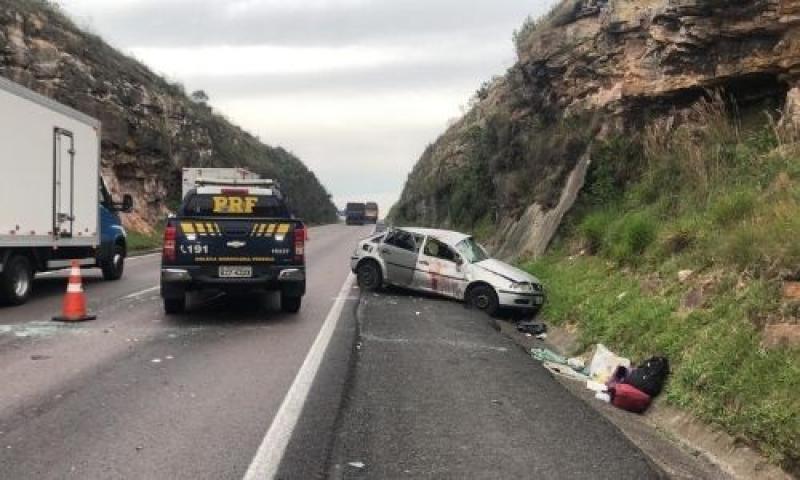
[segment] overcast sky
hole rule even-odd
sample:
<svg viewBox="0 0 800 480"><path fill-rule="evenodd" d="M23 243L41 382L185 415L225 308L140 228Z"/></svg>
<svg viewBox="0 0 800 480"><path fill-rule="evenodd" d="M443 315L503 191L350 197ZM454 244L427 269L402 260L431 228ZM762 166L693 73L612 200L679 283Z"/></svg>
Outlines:
<svg viewBox="0 0 800 480"><path fill-rule="evenodd" d="M282 146L298 155L319 177L340 207L349 200L377 200L385 211L399 196L405 179L424 148L441 134L483 81L504 72L515 60L511 36L528 15L538 16L549 9L554 0L82 0L61 0L61 4L79 25L103 36L113 45L143 61L154 70L184 84L189 92L201 88L209 94L213 107L266 142Z"/></svg>

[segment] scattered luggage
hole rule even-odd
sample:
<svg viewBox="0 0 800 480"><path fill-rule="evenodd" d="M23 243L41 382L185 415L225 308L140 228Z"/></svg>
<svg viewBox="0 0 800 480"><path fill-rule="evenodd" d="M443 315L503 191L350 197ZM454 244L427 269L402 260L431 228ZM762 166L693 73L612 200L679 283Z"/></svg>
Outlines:
<svg viewBox="0 0 800 480"><path fill-rule="evenodd" d="M662 391L667 378L670 372L668 360L664 357L656 356L649 359L635 369L625 378L624 383L631 385L652 397L658 396Z"/></svg>
<svg viewBox="0 0 800 480"><path fill-rule="evenodd" d="M628 384L618 384L610 391L611 403L618 408L635 413L644 413L651 404L652 398L647 394Z"/></svg>

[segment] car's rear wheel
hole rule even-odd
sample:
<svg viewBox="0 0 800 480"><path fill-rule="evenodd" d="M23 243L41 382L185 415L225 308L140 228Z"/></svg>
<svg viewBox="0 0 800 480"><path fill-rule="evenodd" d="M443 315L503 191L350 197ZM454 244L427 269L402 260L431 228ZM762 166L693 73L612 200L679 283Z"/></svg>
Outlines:
<svg viewBox="0 0 800 480"><path fill-rule="evenodd" d="M483 311L490 315L494 315L497 313L499 306L499 301L496 293L494 289L487 285L478 285L468 290L467 299L468 303L473 307Z"/></svg>
<svg viewBox="0 0 800 480"><path fill-rule="evenodd" d="M164 308L166 313L171 315L184 313L186 309L186 296L184 295L180 297L163 298Z"/></svg>
<svg viewBox="0 0 800 480"><path fill-rule="evenodd" d="M5 265L2 273L0 273L0 302L12 305L20 305L26 302L30 295L34 276L34 272L30 261L27 257L21 256L12 256Z"/></svg>
<svg viewBox="0 0 800 480"><path fill-rule="evenodd" d="M291 313L298 313L301 308L302 302L302 297L298 296L290 296L285 294L281 294L280 304L282 312Z"/></svg>
<svg viewBox="0 0 800 480"><path fill-rule="evenodd" d="M382 277L379 265L373 261L368 261L359 265L356 272L358 284L362 290L373 291L378 289L382 284Z"/></svg>

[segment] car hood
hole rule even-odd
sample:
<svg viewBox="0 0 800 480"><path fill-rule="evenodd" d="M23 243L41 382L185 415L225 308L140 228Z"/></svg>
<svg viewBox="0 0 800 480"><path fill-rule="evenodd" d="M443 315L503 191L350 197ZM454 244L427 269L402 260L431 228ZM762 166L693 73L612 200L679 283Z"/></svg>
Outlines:
<svg viewBox="0 0 800 480"><path fill-rule="evenodd" d="M476 266L514 282L523 282L540 283L538 279L528 273L499 260L495 259L489 259L475 263Z"/></svg>

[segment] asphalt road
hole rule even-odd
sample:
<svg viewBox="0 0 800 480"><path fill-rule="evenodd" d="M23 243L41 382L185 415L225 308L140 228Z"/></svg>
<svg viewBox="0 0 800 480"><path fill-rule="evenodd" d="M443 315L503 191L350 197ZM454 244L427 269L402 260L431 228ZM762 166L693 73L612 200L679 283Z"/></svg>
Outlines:
<svg viewBox="0 0 800 480"><path fill-rule="evenodd" d="M281 314L275 298L243 297L192 298L186 316L165 317L158 294L158 255L129 259L124 278L118 282L103 283L98 272L87 271L84 279L90 310L100 317L94 322L72 325L55 324L49 320L59 309L66 283L66 273L40 276L35 285L34 298L26 306L0 309L0 367L3 373L0 395L0 479L101 479L124 478L169 479L242 479L349 273L349 257L357 239L369 233L370 227L329 226L311 229L307 249L309 276L308 291L300 315ZM341 391L347 371L327 371L330 382L315 383L315 395L327 392L326 385L333 384L334 391ZM322 468L326 460L324 436L316 434L319 460L316 468ZM339 337L339 351L347 353L352 339Z"/></svg>
<svg viewBox="0 0 800 480"><path fill-rule="evenodd" d="M338 421L329 466L330 478L343 479L638 479L662 478L661 472L609 422L568 391L512 341L493 329L486 315L449 300L422 298L403 292L393 291L364 295L358 311L358 353L352 369L349 388Z"/></svg>
<svg viewBox="0 0 800 480"><path fill-rule="evenodd" d="M308 247L309 291L299 315L281 314L275 297L192 297L187 315L165 317L158 294L159 254L130 259L122 282L103 282L98 272L87 271L84 281L91 311L100 317L96 321L65 326L49 319L58 312L66 282L66 272L42 276L36 281L34 298L26 306L0 309L0 479L256 479L271 471L280 479L345 478L555 478L656 478L660 473L610 424L567 391L504 336L492 329L486 316L456 302L400 292L361 293L349 283L349 258L356 241L370 232L370 227L329 226L311 229ZM318 359L315 376L305 377L311 357ZM331 339L323 351L311 345L327 335Z"/></svg>

